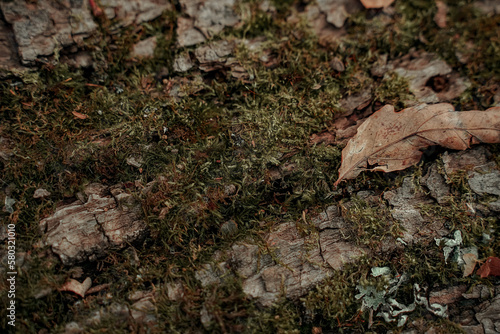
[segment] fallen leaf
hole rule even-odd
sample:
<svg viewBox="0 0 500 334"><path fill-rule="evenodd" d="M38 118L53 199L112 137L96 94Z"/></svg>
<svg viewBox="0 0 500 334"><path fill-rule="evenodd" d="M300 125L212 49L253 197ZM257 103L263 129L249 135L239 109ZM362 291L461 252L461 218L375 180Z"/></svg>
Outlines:
<svg viewBox="0 0 500 334"><path fill-rule="evenodd" d="M317 134L313 134L310 138L310 143L313 145L318 145L323 143L326 145L332 144L335 142L335 138L334 134L328 131L321 133Z"/></svg>
<svg viewBox="0 0 500 334"><path fill-rule="evenodd" d="M369 9L370 8L384 8L390 5L395 1L393 0L361 0L361 2L365 8Z"/></svg>
<svg viewBox="0 0 500 334"><path fill-rule="evenodd" d="M464 262L463 275L463 277L466 277L472 274L475 268L477 262L477 258L475 254L471 253L465 253L467 254L463 254L462 258Z"/></svg>
<svg viewBox="0 0 500 334"><path fill-rule="evenodd" d="M477 274L481 276L483 278L490 276L500 276L500 258L496 257L489 257L481 267L477 270Z"/></svg>
<svg viewBox="0 0 500 334"><path fill-rule="evenodd" d="M78 282L78 281L73 279L69 279L63 286L58 289L61 291L68 291L73 292L83 298L91 286L92 284L92 280L88 276L84 281L83 283Z"/></svg>
<svg viewBox="0 0 500 334"><path fill-rule="evenodd" d="M85 114L84 114L74 111L71 113L77 118L81 119L85 119L89 116Z"/></svg>
<svg viewBox="0 0 500 334"><path fill-rule="evenodd" d="M103 11L97 4L94 0L89 0L90 8L91 6L92 14L96 17L98 17L102 15L103 13Z"/></svg>
<svg viewBox="0 0 500 334"><path fill-rule="evenodd" d="M396 112L393 106L387 105L370 116L358 129L357 133L348 143L342 152L342 161L335 187L344 179L353 179L363 170L390 172L405 169L417 163L423 154L422 150L430 146L438 145L455 150L465 150L473 144L484 143L500 143L500 107L494 107L484 111L469 111L455 112L453 105L443 103L432 105L423 104Z"/></svg>
<svg viewBox="0 0 500 334"><path fill-rule="evenodd" d="M448 8L446 4L442 1L441 0L437 0L436 3L437 8L437 12L434 17L434 20L438 27L443 28L447 27L447 21L446 17L448 12Z"/></svg>
<svg viewBox="0 0 500 334"><path fill-rule="evenodd" d="M87 295L99 292L110 287L111 285L111 283L105 283L91 288L86 291L86 293Z"/></svg>

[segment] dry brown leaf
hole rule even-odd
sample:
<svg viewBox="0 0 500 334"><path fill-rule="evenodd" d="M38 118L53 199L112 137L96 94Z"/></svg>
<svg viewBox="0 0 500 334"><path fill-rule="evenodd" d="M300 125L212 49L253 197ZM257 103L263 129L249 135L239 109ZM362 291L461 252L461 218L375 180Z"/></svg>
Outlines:
<svg viewBox="0 0 500 334"><path fill-rule="evenodd" d="M393 0L361 0L361 2L365 8L369 9L370 8L384 8L390 5L395 1Z"/></svg>
<svg viewBox="0 0 500 334"><path fill-rule="evenodd" d="M98 17L102 15L103 13L103 11L97 4L94 0L89 0L90 8L91 6L92 14L96 17Z"/></svg>
<svg viewBox="0 0 500 334"><path fill-rule="evenodd" d="M463 254L462 258L464 261L465 262L463 272L463 277L466 277L472 274L476 265L477 261L476 255L472 253L466 253L464 254Z"/></svg>
<svg viewBox="0 0 500 334"><path fill-rule="evenodd" d="M437 0L436 3L437 8L437 12L434 17L434 20L438 27L443 28L447 27L447 19L448 9L447 4L440 0Z"/></svg>
<svg viewBox="0 0 500 334"><path fill-rule="evenodd" d="M108 288L113 284L109 283L106 283L88 289L85 294L87 295L99 292Z"/></svg>
<svg viewBox="0 0 500 334"><path fill-rule="evenodd" d="M83 298L91 286L92 284L92 280L88 276L84 281L83 283L78 282L78 281L73 279L69 279L63 286L58 289L61 291L68 291L73 292Z"/></svg>
<svg viewBox="0 0 500 334"><path fill-rule="evenodd" d="M81 119L85 119L89 116L88 115L80 113L76 111L73 111L72 114L77 118Z"/></svg>
<svg viewBox="0 0 500 334"><path fill-rule="evenodd" d="M329 145L335 143L335 135L328 131L323 133L313 134L310 138L310 143L313 145L317 145L322 144Z"/></svg>
<svg viewBox="0 0 500 334"><path fill-rule="evenodd" d="M405 169L417 163L423 154L422 150L430 146L438 145L455 150L465 150L473 144L484 143L500 143L500 107L494 107L484 111L472 111L454 112L454 106L444 103L432 105L423 104L396 112L393 106L387 105L370 116L358 129L357 133L348 143L342 152L342 162L339 172L339 178L333 185L337 186L342 180L355 178L360 172L365 170L389 172Z"/></svg>
<svg viewBox="0 0 500 334"><path fill-rule="evenodd" d="M496 257L489 257L481 267L477 270L477 274L481 276L483 278L490 276L500 276L500 258Z"/></svg>

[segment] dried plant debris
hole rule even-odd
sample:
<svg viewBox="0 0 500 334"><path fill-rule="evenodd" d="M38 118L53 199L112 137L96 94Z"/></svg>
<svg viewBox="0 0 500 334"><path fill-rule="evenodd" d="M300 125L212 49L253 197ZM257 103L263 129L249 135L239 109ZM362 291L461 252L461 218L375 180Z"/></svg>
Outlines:
<svg viewBox="0 0 500 334"><path fill-rule="evenodd" d="M477 254L471 253L464 253L462 256L464 263L463 277L465 277L469 276L473 273L478 260L477 258ZM477 253L477 248L476 251Z"/></svg>
<svg viewBox="0 0 500 334"><path fill-rule="evenodd" d="M57 208L53 215L40 221L40 229L44 235L44 244L51 247L65 265L71 265L78 262L87 261L93 261L105 255L108 248L113 247L124 248L127 244L143 239L148 232L148 228L140 217L140 207L132 195L126 192L120 185L109 187L94 183L86 187L84 192L86 199L78 200L70 204Z"/></svg>
<svg viewBox="0 0 500 334"><path fill-rule="evenodd" d="M206 88L206 86L201 76L196 76L191 80L186 77L173 77L172 79L164 80L164 90L167 95L177 100L179 100L188 96L192 96Z"/></svg>
<svg viewBox="0 0 500 334"><path fill-rule="evenodd" d="M342 99L340 103L343 112L342 115L343 117L349 116L356 110L360 110L366 108L372 100L373 97L370 88L366 88L357 93Z"/></svg>
<svg viewBox="0 0 500 334"><path fill-rule="evenodd" d="M500 139L500 108L495 107L484 111L473 111L455 112L453 106L449 104L440 104L432 105L423 104L397 112L394 111L394 107L387 105L369 117L358 129L358 133L348 143L342 153L342 163L339 173L339 178L335 183L336 187L343 179L354 178L363 170L367 170L388 172L405 169L417 163L423 154L422 150L430 146L437 145L456 150L465 150L473 144L484 143L497 143Z"/></svg>

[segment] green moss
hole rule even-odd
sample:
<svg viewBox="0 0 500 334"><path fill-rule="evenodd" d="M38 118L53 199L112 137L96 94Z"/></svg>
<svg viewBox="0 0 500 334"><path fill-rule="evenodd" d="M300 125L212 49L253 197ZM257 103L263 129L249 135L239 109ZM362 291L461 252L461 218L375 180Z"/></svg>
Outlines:
<svg viewBox="0 0 500 334"><path fill-rule="evenodd" d="M375 101L385 104L389 104L394 106L396 110L400 110L406 108L406 102L409 101L414 100L414 97L410 94L408 82L403 78L399 77L397 74L393 73L388 77L384 77L379 86L375 90Z"/></svg>
<svg viewBox="0 0 500 334"><path fill-rule="evenodd" d="M436 10L434 1L395 2L395 15L364 11L349 17L346 38L327 46L320 45L305 21L293 26L284 21L287 15L305 3L273 1L278 13L263 12L258 1L244 2L238 10L247 15L240 26L213 37L219 39L266 37L257 52L240 43L234 56L253 77L248 81L232 79L229 69L207 73L186 72L181 76L188 80L200 79L200 90L176 100L169 97L162 79L171 79L176 39L174 31L178 12L166 12L157 20L110 34L117 22L101 20L99 33L83 47L93 55L93 69L78 70L65 65L46 65L24 73L10 73L0 84L1 136L11 139L14 155L9 161L0 160L3 191L16 200L13 213L0 212L0 220L17 223L19 250L29 251L31 258L19 278L20 326L32 333L70 321L84 319L107 302L107 292L118 302L128 302L122 295L181 279L187 292L181 301L169 301L164 295L158 304L159 318L166 330L181 332L203 328L200 313L203 307L211 318L205 331L235 332L243 328L250 332L310 332L315 325L342 330L366 330L367 314L359 315L359 303L353 297L357 283L375 283L366 278L370 267L388 265L398 272L408 272L413 282L446 285L461 281L461 270L443 261L441 250L432 244L410 247L351 265L314 289L300 304L282 299L271 308L261 308L242 293L241 282L236 280L204 289L193 279L193 271L236 240L260 237L271 225L285 221L301 222L303 210L330 205L356 191L370 189L379 192L395 187L403 174L362 173L356 180L332 189L340 163L341 146L310 144L310 135L331 129L342 98L373 87L374 103L391 103L401 110L409 98L407 82L395 75L379 80L371 77L370 70L380 54L388 54L390 60L408 53L413 48L437 53L473 84L456 102L462 109L491 107L499 76L498 16L479 15L467 1L449 2L448 28L438 29L433 20ZM46 259L47 249L32 247L39 240L38 221L51 214L59 201L72 201L74 195L90 182L110 184L136 181L144 186L156 179L151 191L137 195L152 233L143 245L135 245L142 265L138 266L126 251L113 251L105 258L84 268L95 284L115 283L108 291L88 297L83 304L74 296L56 291L43 298L33 299L34 292L47 285L56 289L71 275L70 270ZM401 227L391 218L387 206L354 198L342 211L351 228L350 235L360 244L377 251L383 241L400 237ZM420 210L462 232L467 245L477 245L482 233L499 224L496 220L472 216L467 208L472 196L464 174L452 175L449 182L457 197L449 206L426 205ZM156 35L158 44L153 59L137 61L130 58L131 47L137 42ZM499 254L498 243L480 247L480 257ZM347 66L343 73L333 72L328 63L335 56ZM118 320L112 315L88 330L98 332ZM53 194L47 199L33 199L34 190L44 187ZM225 234L220 227L231 219L238 227L234 234ZM306 222L300 224L301 232L314 240L316 231ZM143 159L140 169L126 164L131 156ZM373 330L381 332L391 327L379 323ZM133 324L122 323L116 330L127 331ZM459 62L459 52L470 58L466 63ZM260 59L265 54L273 61L268 63ZM407 286L401 296L411 296Z"/></svg>
<svg viewBox="0 0 500 334"><path fill-rule="evenodd" d="M202 288L194 282L185 284L182 299L174 301L169 300L166 295L159 300L158 309L162 327L170 332L177 333L194 332L203 328L208 332L234 333L238 332L249 333L269 332L286 333L298 333L299 317L296 306L284 300L279 301L275 306L265 309L261 309L243 293L240 283L237 279L228 277L221 285L213 285Z"/></svg>
<svg viewBox="0 0 500 334"><path fill-rule="evenodd" d="M396 239L402 236L402 229L397 221L393 219L387 207L382 202L376 203L370 205L364 201L355 197L345 205L342 206L343 212L343 216L349 224L356 240L360 245L367 246L376 251L388 242L395 242Z"/></svg>

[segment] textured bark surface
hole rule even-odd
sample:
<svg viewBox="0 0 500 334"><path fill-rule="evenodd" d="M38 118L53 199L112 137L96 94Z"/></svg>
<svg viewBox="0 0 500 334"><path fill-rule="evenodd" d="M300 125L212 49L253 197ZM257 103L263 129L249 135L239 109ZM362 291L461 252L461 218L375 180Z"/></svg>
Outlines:
<svg viewBox="0 0 500 334"><path fill-rule="evenodd" d="M93 261L100 257L104 256L110 247L123 248L129 243L141 240L148 232L147 226L140 218L140 204L135 201L132 195L128 193L119 185L109 187L95 183L86 187L84 191L85 199L76 201L70 204L57 208L53 215L40 221L40 229L44 235L44 244L51 247L65 265L69 265L85 261Z"/></svg>
<svg viewBox="0 0 500 334"><path fill-rule="evenodd" d="M45 0L30 3L22 1L0 2L0 8L5 20L10 26L7 26L0 20L0 52L1 66L8 69L18 67L17 52L23 65L33 65L38 58L53 55L56 49L83 46L83 41L95 33L98 27L97 20L93 15L88 1L74 1L66 0L57 2ZM122 1L108 0L99 1L106 19L117 19L117 24L114 29L133 24L138 24L155 19L165 10L172 8L170 3L165 0L126 0Z"/></svg>
<svg viewBox="0 0 500 334"><path fill-rule="evenodd" d="M370 250L358 245L350 238L352 226L347 225L337 206L331 206L312 219L316 231L306 236L300 234L297 223L293 222L279 224L268 234L264 236L265 246L250 241L234 243L228 252L216 254L213 263L208 263L196 273L196 277L204 287L214 284L219 284L229 275L236 275L243 279L243 290L247 295L257 299L261 304L269 306L284 294L287 298L296 299L303 296L316 285L332 274L334 270L341 270L345 264L353 261L363 255L370 255ZM437 201L444 201L450 193L443 176L437 172L437 166L433 164L428 174L416 181L410 178L405 178L401 187L391 191L386 191L383 196L389 205L391 215L402 227L403 233L399 241L392 238L385 239L380 251L389 252L404 245L435 243L434 239L449 235L450 231L443 222L421 213L422 205L432 203L433 199ZM451 166L464 161L464 151L446 155L444 159ZM471 156L478 157L489 154L482 146L466 152ZM419 182L431 190L430 196L417 189L415 182ZM366 197L361 192L358 197ZM449 293L441 292L448 297ZM343 205L349 207L348 203Z"/></svg>
<svg viewBox="0 0 500 334"><path fill-rule="evenodd" d="M434 103L448 101L458 97L461 94L470 86L470 82L466 79L462 78L444 61L440 59L435 55L430 53L421 53L415 52L414 54L410 54L400 59L390 62L385 66L381 70L391 71L405 78L409 81L409 86L410 90L415 96L420 103Z"/></svg>
<svg viewBox="0 0 500 334"><path fill-rule="evenodd" d="M180 46L188 46L195 45L204 41L214 35L221 32L226 27L230 27L234 26L240 22L240 17L235 13L234 8L236 0L210 1L186 0L181 0L180 3L185 14L187 14L187 17L179 17L177 30L178 38L178 42Z"/></svg>
<svg viewBox="0 0 500 334"><path fill-rule="evenodd" d="M10 260L6 241L13 236L8 222L16 223L16 253L18 316L20 331L79 333L110 331L164 333L292 332L305 329L315 333L352 332L436 333L460 327L467 333L500 333L498 277L483 277L473 268L465 280L465 269L455 260L462 250L478 268L498 247L497 217L500 210L500 178L497 147L484 145L467 151L438 153L431 147L424 152L424 163L402 173L367 174L333 189L340 150L374 111L387 103L403 108L422 102L447 102L462 110L483 110L500 104L494 48L498 19L488 19L500 11L496 0L473 0L461 5L448 1L449 12L445 13L439 0L428 1L426 9L417 4L396 2L390 7L366 10L360 1L338 0L287 1L259 0L7 0L0 2L0 72L3 115L0 142L0 163L3 172L0 190L0 263ZM403 277L421 285L424 300L448 307L449 321L443 321L420 305L402 328L377 315L395 305L386 298L382 308L367 310L355 295L358 286L382 288L392 279L398 279L397 303L411 302L411 285ZM446 254L444 243L461 230L464 242ZM34 216L41 218L39 236L32 229ZM372 273L392 271L383 278Z"/></svg>
<svg viewBox="0 0 500 334"><path fill-rule="evenodd" d="M317 232L306 236L301 235L297 228L297 224L292 222L280 224L274 230L264 237L265 243L264 248L251 242L241 242L234 244L228 252L223 256L226 260L215 265L207 264L202 270L198 271L196 276L204 286L221 282L228 273L232 272L243 279L243 291L248 295L259 300L264 305L268 306L275 302L284 292L287 298L295 299L304 295L317 284L323 280L335 270L341 270L344 264L351 262L363 255L369 253L368 249L358 246L346 239L343 233L345 229L344 220L336 206L331 206L312 220Z"/></svg>
<svg viewBox="0 0 500 334"><path fill-rule="evenodd" d="M0 3L0 7L5 19L12 27L21 60L25 64L29 64L35 61L38 57L51 55L57 47L67 47L75 44L80 43L97 29L97 25L94 21L86 1L74 2L67 1L57 2L41 0L33 4L28 4L22 1L4 2Z"/></svg>

